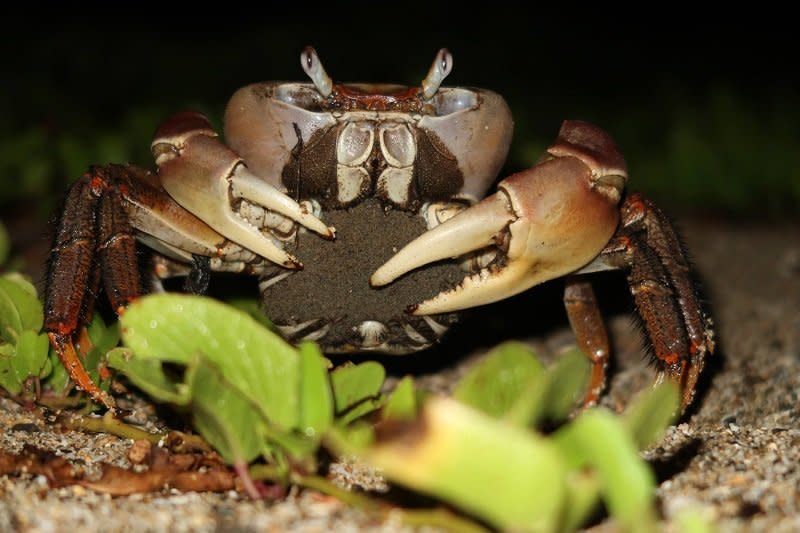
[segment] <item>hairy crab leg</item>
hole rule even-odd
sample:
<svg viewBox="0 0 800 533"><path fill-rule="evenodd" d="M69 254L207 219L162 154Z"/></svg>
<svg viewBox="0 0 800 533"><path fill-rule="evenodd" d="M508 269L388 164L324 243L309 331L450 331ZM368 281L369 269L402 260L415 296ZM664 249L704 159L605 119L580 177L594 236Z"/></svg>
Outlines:
<svg viewBox="0 0 800 533"><path fill-rule="evenodd" d="M575 334L579 346L592 364L589 385L586 395L583 401L583 406L591 406L596 404L605 386L606 380L606 371L609 359L610 349L607 331L591 284L580 276L571 276L566 280L564 296L564 302L570 325Z"/></svg>
<svg viewBox="0 0 800 533"><path fill-rule="evenodd" d="M683 392L682 405L683 411L692 402L699 376L703 368L706 356L714 353L714 334L712 321L703 310L698 293L690 275L689 262L678 237L667 217L652 203L635 192L626 198L621 207L622 218L620 227L615 236L597 258L578 272L582 274L597 271L619 269L627 271L628 284L649 341L663 374L680 385Z"/></svg>
<svg viewBox="0 0 800 533"><path fill-rule="evenodd" d="M664 371L669 378L681 385L683 391L682 408L686 408L693 400L697 382L705 362L705 356L714 353L714 336L712 320L703 311L697 291L690 275L689 263L679 239L667 217L652 203L637 194L631 194L622 205L622 225L619 233L630 249L624 256L631 258L628 278L632 293L657 357L664 366ZM667 340L680 336L679 352ZM674 316L679 323L674 323L670 318Z"/></svg>
<svg viewBox="0 0 800 533"><path fill-rule="evenodd" d="M135 264L135 254L131 255L132 250L127 225L123 221L123 227L118 229L119 215L109 216L109 210L114 208L113 201L100 201L107 189L106 169L98 168L88 173L72 187L66 199L65 209L59 224L50 256L45 304L46 313L44 326L51 343L72 381L96 401L113 410L116 406L114 399L92 381L74 347L73 338L85 313L93 306L92 284L99 279L93 272L92 263L95 252L99 251L102 261L114 264L123 263L126 268L118 269L124 272L131 263ZM130 298L141 290L135 279L132 287L113 289L109 293L117 305ZM115 270L104 265L104 270ZM127 283L115 277L118 282Z"/></svg>
<svg viewBox="0 0 800 533"><path fill-rule="evenodd" d="M691 269L682 245L669 220L653 203L638 194L631 194L622 205L622 226L627 231L643 231L646 243L655 253L664 267L677 296L677 303L683 317L690 343L689 352L692 357L701 359L692 363L702 363L702 354L713 352L714 345L710 319L704 313L694 284L690 276Z"/></svg>
<svg viewBox="0 0 800 533"><path fill-rule="evenodd" d="M135 244L137 230L149 233L169 250L180 250L192 257L231 255L253 260L253 254L230 244L220 235L180 206L158 187L151 173L137 167L118 165L94 168L74 184L67 195L64 209L50 254L45 304L46 314L44 328L65 369L78 388L85 391L96 401L111 409L115 408L115 401L91 380L74 345L74 339L81 324L94 308L94 298L101 281L112 308L117 314L121 314L129 303L143 293L139 269L130 267L137 264Z"/></svg>

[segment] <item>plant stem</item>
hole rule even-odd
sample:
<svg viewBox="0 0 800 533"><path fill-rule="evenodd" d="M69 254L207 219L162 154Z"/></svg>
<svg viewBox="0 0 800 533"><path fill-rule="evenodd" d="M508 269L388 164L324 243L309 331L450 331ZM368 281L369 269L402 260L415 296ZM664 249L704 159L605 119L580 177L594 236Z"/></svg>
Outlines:
<svg viewBox="0 0 800 533"><path fill-rule="evenodd" d="M383 519L387 519L390 515L398 516L403 523L410 526L428 526L439 527L453 532L474 533L485 533L489 530L474 522L459 516L449 510L442 508L413 510L394 507L366 495L352 492L342 488L322 477L313 475L308 476L292 475L291 481L300 486L312 489L336 498L344 503L368 513L376 515Z"/></svg>
<svg viewBox="0 0 800 533"><path fill-rule="evenodd" d="M154 444L156 444L166 437L166 433L151 433L144 430L125 423L113 417L110 411L102 417L93 417L77 415L60 416L58 420L64 427L74 430L98 433L108 433L123 438L135 440L146 440Z"/></svg>
<svg viewBox="0 0 800 533"><path fill-rule="evenodd" d="M36 403L51 410L59 410L78 407L87 403L87 398L79 395L73 396L65 396L47 395L41 396L41 395L36 398Z"/></svg>
<svg viewBox="0 0 800 533"><path fill-rule="evenodd" d="M102 418L77 415L72 415L59 417L59 421L65 428L81 431L100 433L108 433L123 438L135 440L145 440L157 446L160 442L175 442L180 443L170 448L177 450L184 450L188 449L206 451L211 450L207 442L198 436L175 431L152 433L126 423L118 419L109 411Z"/></svg>

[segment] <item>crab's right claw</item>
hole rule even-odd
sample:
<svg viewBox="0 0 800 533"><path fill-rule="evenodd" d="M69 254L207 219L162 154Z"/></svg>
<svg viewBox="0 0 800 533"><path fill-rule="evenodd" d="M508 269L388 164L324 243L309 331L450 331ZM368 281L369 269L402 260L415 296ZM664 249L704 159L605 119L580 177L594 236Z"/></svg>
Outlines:
<svg viewBox="0 0 800 533"><path fill-rule="evenodd" d="M245 199L285 216L326 238L334 239L335 229L326 225L285 194L249 172L240 157L217 138L206 117L199 113L186 112L175 115L160 127L152 144L152 149L158 165L160 183L173 199L224 237L249 250L287 268L303 268L301 263L253 226L236 214L230 202Z"/></svg>
<svg viewBox="0 0 800 533"><path fill-rule="evenodd" d="M519 293L537 284L579 269L597 256L615 232L619 218L617 206L627 177L624 160L608 135L597 127L579 121L566 121L556 141L540 163L532 168L506 178L498 186L498 192L425 233L403 248L372 275L370 281L373 286L383 286L409 271L437 260L456 257L494 245L500 248L499 260L475 274L466 277L460 285L423 302L412 309L413 314L423 315L449 312L494 302Z"/></svg>

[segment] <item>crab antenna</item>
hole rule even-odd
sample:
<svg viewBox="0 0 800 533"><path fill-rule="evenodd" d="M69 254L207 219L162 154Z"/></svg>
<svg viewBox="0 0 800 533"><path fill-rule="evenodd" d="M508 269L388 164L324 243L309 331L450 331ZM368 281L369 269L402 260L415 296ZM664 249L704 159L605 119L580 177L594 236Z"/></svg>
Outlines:
<svg viewBox="0 0 800 533"><path fill-rule="evenodd" d="M435 95L444 79L449 75L452 70L453 64L452 54L445 48L441 48L437 54L435 59L422 83L423 95L425 99L430 99Z"/></svg>
<svg viewBox="0 0 800 533"><path fill-rule="evenodd" d="M323 67L318 55L313 47L307 46L301 54L300 59L301 65L303 69L310 78L318 91L323 97L327 97L331 94L333 84L332 80L328 75Z"/></svg>

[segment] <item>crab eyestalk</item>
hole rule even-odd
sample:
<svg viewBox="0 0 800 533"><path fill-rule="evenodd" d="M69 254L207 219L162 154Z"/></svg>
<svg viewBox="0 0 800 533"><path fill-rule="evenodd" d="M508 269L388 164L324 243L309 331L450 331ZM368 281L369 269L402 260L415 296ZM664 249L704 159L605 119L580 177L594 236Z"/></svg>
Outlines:
<svg viewBox="0 0 800 533"><path fill-rule="evenodd" d="M300 58L301 66L314 84L317 90L322 96L327 98L332 93L333 87L333 81L325 70L319 58L317 53L313 47L309 46L302 51Z"/></svg>
<svg viewBox="0 0 800 533"><path fill-rule="evenodd" d="M426 76L422 81L421 85L424 99L428 100L434 96L444 80L450 73L453 67L453 60L452 55L447 49L443 48L439 50Z"/></svg>

